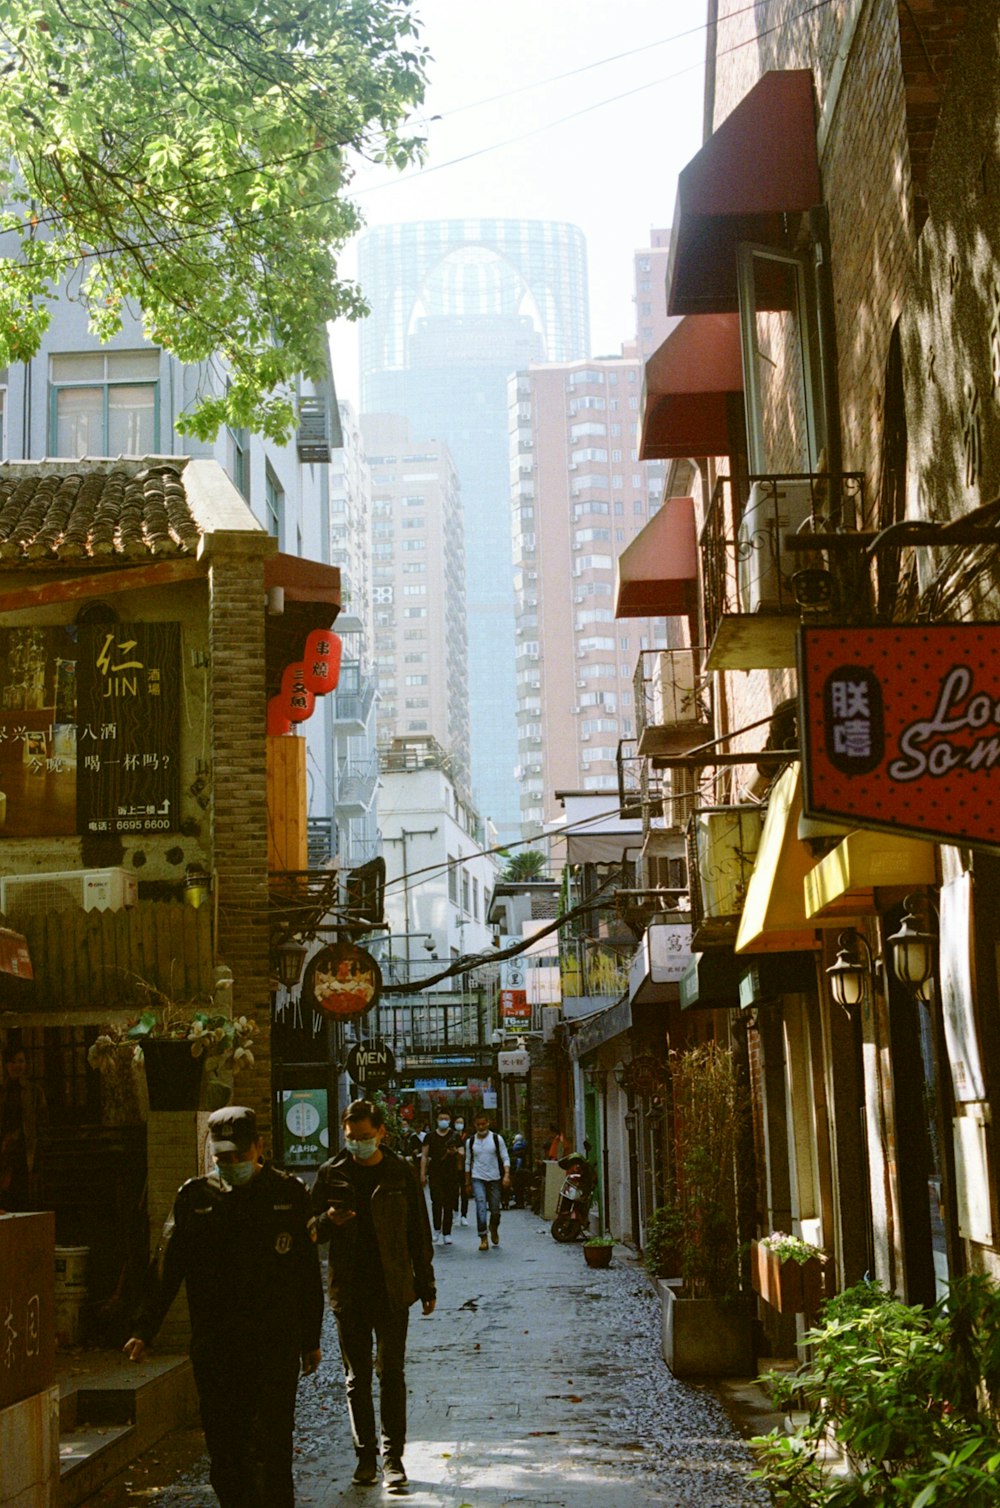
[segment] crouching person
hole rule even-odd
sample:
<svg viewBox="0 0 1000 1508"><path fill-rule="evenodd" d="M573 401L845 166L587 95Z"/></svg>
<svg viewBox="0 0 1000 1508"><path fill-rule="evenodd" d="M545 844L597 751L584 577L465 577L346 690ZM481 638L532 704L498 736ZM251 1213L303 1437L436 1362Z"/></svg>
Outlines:
<svg viewBox="0 0 1000 1508"><path fill-rule="evenodd" d="M329 1293L337 1324L346 1380L347 1398L357 1462L353 1482L365 1486L377 1481L378 1443L372 1388L374 1348L379 1387L383 1478L387 1488L403 1488L407 1480L403 1459L406 1435L405 1352L410 1306L419 1299L424 1315L432 1314L436 1300L430 1227L416 1172L405 1159L383 1146L385 1127L382 1109L368 1100L357 1100L343 1112L344 1149L320 1168L311 1194L319 1241L329 1241Z"/></svg>
<svg viewBox="0 0 1000 1508"><path fill-rule="evenodd" d="M179 1190L150 1271L134 1333L123 1349L133 1361L142 1361L181 1285L186 1282L191 1328L191 1356L210 1465L210 1480L222 1508L293 1508L292 1441L298 1375L313 1373L319 1365L323 1308L322 1281L308 1192L301 1180L266 1164L253 1110L227 1106L208 1118L209 1144L216 1164L214 1173L187 1181Z"/></svg>

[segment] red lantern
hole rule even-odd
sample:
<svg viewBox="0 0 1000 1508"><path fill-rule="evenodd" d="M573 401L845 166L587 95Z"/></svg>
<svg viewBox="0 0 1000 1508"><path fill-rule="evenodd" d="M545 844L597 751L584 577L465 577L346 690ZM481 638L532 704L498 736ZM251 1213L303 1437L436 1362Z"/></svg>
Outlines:
<svg viewBox="0 0 1000 1508"><path fill-rule="evenodd" d="M303 665L301 661L286 667L282 677L280 697L285 716L293 723L303 722L311 716L315 705L315 695L303 685Z"/></svg>
<svg viewBox="0 0 1000 1508"><path fill-rule="evenodd" d="M282 696L274 696L269 699L267 710L267 734L273 736L279 736L289 734L292 728L292 724L288 717Z"/></svg>
<svg viewBox="0 0 1000 1508"><path fill-rule="evenodd" d="M316 695L324 695L335 689L338 683L343 643L339 637L328 630L319 629L308 633L303 654L303 686Z"/></svg>

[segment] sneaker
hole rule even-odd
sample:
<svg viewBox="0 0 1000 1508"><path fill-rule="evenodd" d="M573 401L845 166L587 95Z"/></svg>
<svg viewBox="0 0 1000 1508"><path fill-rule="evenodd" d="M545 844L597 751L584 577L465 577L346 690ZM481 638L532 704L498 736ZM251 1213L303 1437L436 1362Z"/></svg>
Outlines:
<svg viewBox="0 0 1000 1508"><path fill-rule="evenodd" d="M479 1248L480 1251L486 1251L490 1248L487 1237L485 1234L480 1237Z"/></svg>
<svg viewBox="0 0 1000 1508"><path fill-rule="evenodd" d="M498 1229L491 1229L491 1236L494 1247L499 1245L499 1233Z"/></svg>
<svg viewBox="0 0 1000 1508"><path fill-rule="evenodd" d="M383 1470L383 1478L386 1486L391 1489L406 1486L408 1479L401 1457L397 1455L386 1455Z"/></svg>
<svg viewBox="0 0 1000 1508"><path fill-rule="evenodd" d="M443 1245L449 1245L453 1244L453 1239L450 1234L443 1237Z"/></svg>
<svg viewBox="0 0 1000 1508"><path fill-rule="evenodd" d="M357 1464L351 1481L355 1485L374 1485L377 1480L377 1460L375 1451L363 1451L358 1454Z"/></svg>
<svg viewBox="0 0 1000 1508"><path fill-rule="evenodd" d="M440 1231L435 1231L433 1238L433 1245L439 1245L442 1241L442 1237Z"/></svg>
<svg viewBox="0 0 1000 1508"><path fill-rule="evenodd" d="M461 1216L460 1221L461 1226L467 1227L469 1222L466 1216Z"/></svg>

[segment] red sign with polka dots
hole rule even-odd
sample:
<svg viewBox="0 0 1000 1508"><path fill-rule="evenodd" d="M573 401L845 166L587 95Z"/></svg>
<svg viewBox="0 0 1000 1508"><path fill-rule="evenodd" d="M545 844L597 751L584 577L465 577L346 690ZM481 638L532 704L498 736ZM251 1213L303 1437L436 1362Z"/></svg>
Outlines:
<svg viewBox="0 0 1000 1508"><path fill-rule="evenodd" d="M853 628L803 627L798 641L805 811L807 816L852 821L858 825L987 846L1000 846L1000 623Z"/></svg>

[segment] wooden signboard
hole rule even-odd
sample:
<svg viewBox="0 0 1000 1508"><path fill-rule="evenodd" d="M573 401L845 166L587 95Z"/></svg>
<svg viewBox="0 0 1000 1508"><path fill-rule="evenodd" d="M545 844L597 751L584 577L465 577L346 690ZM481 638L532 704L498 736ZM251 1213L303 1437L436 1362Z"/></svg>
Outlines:
<svg viewBox="0 0 1000 1508"><path fill-rule="evenodd" d="M50 1212L35 1214L17 1214L0 1218L0 1410L53 1386L55 1372L55 1216Z"/></svg>

